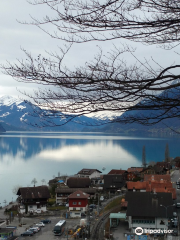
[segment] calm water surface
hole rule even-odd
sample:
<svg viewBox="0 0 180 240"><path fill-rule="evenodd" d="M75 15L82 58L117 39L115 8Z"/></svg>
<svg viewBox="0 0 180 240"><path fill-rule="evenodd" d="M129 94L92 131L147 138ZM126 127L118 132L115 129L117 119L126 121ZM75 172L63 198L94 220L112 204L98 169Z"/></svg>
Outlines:
<svg viewBox="0 0 180 240"><path fill-rule="evenodd" d="M156 137L137 137L123 136L99 133L81 133L43 132L7 132L0 135L0 159L1 163L0 172L0 185L1 189L0 202L3 207L4 205L4 200L8 201L15 200L16 196L11 192L15 185L28 186L32 186L31 182L34 177L38 180L37 186L42 184L41 180L44 179L48 182L48 180L53 178L53 175L57 176L59 171L61 175L66 174L71 175L76 173L83 168L96 168L102 171L104 173L108 173L112 169L126 169L132 166L141 166L142 152L143 144L146 148L146 156L147 162L152 161L161 161L164 159L164 155L166 143L169 143L170 156L173 157L180 156L180 138L175 138L169 137L164 138ZM105 170L101 170L104 166Z"/></svg>

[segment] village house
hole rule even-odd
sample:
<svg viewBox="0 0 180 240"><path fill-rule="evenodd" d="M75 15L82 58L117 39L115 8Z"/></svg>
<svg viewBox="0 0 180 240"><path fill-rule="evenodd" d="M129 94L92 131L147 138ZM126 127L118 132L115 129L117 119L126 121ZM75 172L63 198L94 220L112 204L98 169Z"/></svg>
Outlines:
<svg viewBox="0 0 180 240"><path fill-rule="evenodd" d="M96 169L89 169L83 168L82 170L77 173L78 177L84 178L87 177L91 179L92 178L100 178L100 173L102 173L102 172Z"/></svg>
<svg viewBox="0 0 180 240"><path fill-rule="evenodd" d="M58 204L62 204L68 202L68 196L73 193L79 190L88 194L90 198L94 198L95 200L96 196L96 189L94 188L60 188L60 187L55 189L56 197L56 203Z"/></svg>
<svg viewBox="0 0 180 240"><path fill-rule="evenodd" d="M126 177L127 179L127 181L132 181L136 179L140 178L140 172L144 169L141 167L130 167L132 168L128 168L127 171L128 172Z"/></svg>
<svg viewBox="0 0 180 240"><path fill-rule="evenodd" d="M85 178L73 177L71 177L67 179L67 186L70 188L89 188L91 184L91 179L87 177Z"/></svg>
<svg viewBox="0 0 180 240"><path fill-rule="evenodd" d="M126 186L125 185L125 181L123 175L117 174L112 174L108 175L104 175L104 184L103 188L105 192L106 191L114 193L118 190L119 191L121 191L122 187Z"/></svg>
<svg viewBox="0 0 180 240"><path fill-rule="evenodd" d="M176 199L176 189L174 188L173 187L172 183L168 181L164 181L163 179L158 180L160 181L154 180L150 180L142 182L127 182L127 187L128 191L139 192L157 192L155 193L164 192L171 193L172 195L172 199Z"/></svg>
<svg viewBox="0 0 180 240"><path fill-rule="evenodd" d="M102 185L103 187L104 181L104 175L100 175L100 177L95 178L91 178L91 186L102 187L102 189L103 189Z"/></svg>
<svg viewBox="0 0 180 240"><path fill-rule="evenodd" d="M171 166L173 162L173 166L174 165L177 167L175 168L180 168L180 157L179 156L175 158L171 161Z"/></svg>
<svg viewBox="0 0 180 240"><path fill-rule="evenodd" d="M112 175L117 174L122 175L124 180L128 179L127 178L127 174L129 173L125 170L123 170L119 169L121 170L116 169L112 169L108 174L109 175L110 175L114 174Z"/></svg>
<svg viewBox="0 0 180 240"><path fill-rule="evenodd" d="M87 211L88 207L88 202L89 194L86 193L79 190L76 191L68 196L69 202L69 207L70 217L81 217L81 213L83 212L83 213Z"/></svg>
<svg viewBox="0 0 180 240"><path fill-rule="evenodd" d="M156 174L156 171L154 167L146 167L148 168L144 168L140 173L140 176L143 180L144 176L144 175L148 174L152 174L150 175L155 174Z"/></svg>
<svg viewBox="0 0 180 240"><path fill-rule="evenodd" d="M37 187L25 187L19 188L18 192L17 193L18 196L19 210L20 213L29 213L27 212L35 213L37 210L41 212L46 212L47 210L46 208L47 202L50 197L50 195L49 190L47 186L39 186Z"/></svg>
<svg viewBox="0 0 180 240"><path fill-rule="evenodd" d="M171 193L161 193L141 192L127 192L126 195L125 200L128 202L127 207L127 213L126 213L129 225L129 227L132 231L134 233L136 228L139 227L147 229L168 229L168 220L173 217L174 206Z"/></svg>
<svg viewBox="0 0 180 240"><path fill-rule="evenodd" d="M163 180L165 182L171 182L171 178L170 174L163 175L155 174L151 175L147 174L148 175L144 175L144 181L158 181Z"/></svg>
<svg viewBox="0 0 180 240"><path fill-rule="evenodd" d="M163 168L164 170L164 171L169 173L169 172L172 168L172 167L170 162L157 162L155 166L158 166Z"/></svg>

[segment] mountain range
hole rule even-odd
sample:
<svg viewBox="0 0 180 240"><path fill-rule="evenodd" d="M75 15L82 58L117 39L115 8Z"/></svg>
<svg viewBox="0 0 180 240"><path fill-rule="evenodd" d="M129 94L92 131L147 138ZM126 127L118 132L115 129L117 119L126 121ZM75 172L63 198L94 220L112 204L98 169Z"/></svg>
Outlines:
<svg viewBox="0 0 180 240"><path fill-rule="evenodd" d="M84 116L77 117L74 121L71 121L64 125L63 124L66 120L55 115L54 117L45 118L39 117L36 113L40 112L40 108L30 103L30 102L17 99L10 96L4 96L0 98L0 131L4 131L4 129L7 131L75 131L82 131L86 124L87 123L90 125L98 121L98 120ZM47 125L47 127L39 128L38 125ZM93 131L91 127L91 131Z"/></svg>
<svg viewBox="0 0 180 240"><path fill-rule="evenodd" d="M171 128L175 129L176 131L180 130L179 118L166 119L156 124L151 126L147 126L135 123L127 124L121 124L117 122L107 123L109 124L101 125L101 124L102 118L97 118L82 116L77 117L74 121L71 121L63 125L65 119L53 115L53 117L45 119L40 118L33 112L37 112L41 109L27 101L20 100L9 96L0 97L0 132L9 131L56 131L79 132L84 132L86 131L97 132L97 131L109 133L131 134L152 133L150 134L168 133L172 134ZM37 125L41 122L47 124L47 127L40 128L32 126ZM103 119L104 121L112 119L112 116L107 116L103 115ZM143 114L140 110L134 112L134 114ZM92 127L88 125L96 125L96 124L101 126L96 126ZM129 113L125 113L118 118L124 117L122 116ZM149 110L148 114L152 113ZM55 127L54 125L60 125Z"/></svg>

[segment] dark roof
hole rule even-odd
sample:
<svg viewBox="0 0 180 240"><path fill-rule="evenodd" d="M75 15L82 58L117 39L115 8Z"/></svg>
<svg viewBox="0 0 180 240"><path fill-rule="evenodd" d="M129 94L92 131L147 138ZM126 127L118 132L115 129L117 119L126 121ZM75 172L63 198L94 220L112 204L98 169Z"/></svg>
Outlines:
<svg viewBox="0 0 180 240"><path fill-rule="evenodd" d="M55 191L57 193L69 193L70 194L78 190L82 190L81 191L89 194L93 194L96 193L96 189L94 188L80 188L82 189L76 188L56 188Z"/></svg>
<svg viewBox="0 0 180 240"><path fill-rule="evenodd" d="M108 175L113 174L123 174L128 171L124 170L121 170L113 169L108 173Z"/></svg>
<svg viewBox="0 0 180 240"><path fill-rule="evenodd" d="M122 175L118 174L111 174L107 175L104 175L104 189L111 188L116 188L118 189L124 186L125 184L125 180L124 180Z"/></svg>
<svg viewBox="0 0 180 240"><path fill-rule="evenodd" d="M170 162L157 162L156 165L159 166L166 168L169 168L170 166Z"/></svg>
<svg viewBox="0 0 180 240"><path fill-rule="evenodd" d="M35 187L27 187L19 188L18 193L17 191L17 195L21 196L23 199L27 199L44 198L50 198L50 195L49 190L47 186L39 186Z"/></svg>
<svg viewBox="0 0 180 240"><path fill-rule="evenodd" d="M102 172L96 169L89 169L83 168L82 170L78 172L78 174L82 174L91 175L93 172L98 171L99 173L103 173Z"/></svg>
<svg viewBox="0 0 180 240"><path fill-rule="evenodd" d="M67 182L68 187L73 188L89 188L89 187L91 184L91 180L88 178L84 178L76 177L78 178L72 177L68 179Z"/></svg>
<svg viewBox="0 0 180 240"><path fill-rule="evenodd" d="M128 201L127 214L127 216L146 217L166 217L166 211L165 207L159 205L161 205L168 206L173 205L172 194L170 193L160 193L140 192L127 192L126 195L125 200ZM169 217L173 217L173 211L174 207L168 207L167 210L167 216Z"/></svg>
<svg viewBox="0 0 180 240"><path fill-rule="evenodd" d="M86 193L79 190L78 190L74 192L67 197L70 199L75 199L73 198L80 199L87 199L90 195Z"/></svg>
<svg viewBox="0 0 180 240"><path fill-rule="evenodd" d="M179 156L173 159L174 162L179 162L180 161L180 157Z"/></svg>

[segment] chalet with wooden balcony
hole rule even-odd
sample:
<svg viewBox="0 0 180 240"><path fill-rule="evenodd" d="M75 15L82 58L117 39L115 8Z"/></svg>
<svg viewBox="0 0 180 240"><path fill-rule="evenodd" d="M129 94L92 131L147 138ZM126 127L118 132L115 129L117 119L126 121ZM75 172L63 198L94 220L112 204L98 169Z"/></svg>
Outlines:
<svg viewBox="0 0 180 240"><path fill-rule="evenodd" d="M58 204L62 204L67 202L68 200L68 196L73 193L79 190L81 190L81 191L86 193L90 195L88 196L93 199L94 198L96 198L96 189L94 188L60 188L60 187L55 189L56 195L56 203Z"/></svg>
<svg viewBox="0 0 180 240"><path fill-rule="evenodd" d="M27 212L35 213L37 210L38 208L38 211L45 212L47 211L46 207L48 199L50 198L50 195L49 190L47 186L40 186L36 187L25 187L19 188L18 193L17 191L19 206L19 212L22 213L29 213Z"/></svg>

